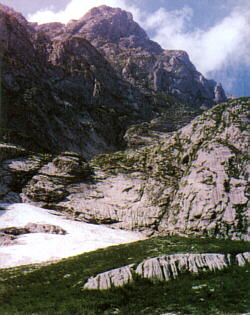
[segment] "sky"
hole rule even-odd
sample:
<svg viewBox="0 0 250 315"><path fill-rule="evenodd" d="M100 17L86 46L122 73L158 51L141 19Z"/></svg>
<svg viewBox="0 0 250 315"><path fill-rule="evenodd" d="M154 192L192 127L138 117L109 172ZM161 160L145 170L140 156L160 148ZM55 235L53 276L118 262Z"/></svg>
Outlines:
<svg viewBox="0 0 250 315"><path fill-rule="evenodd" d="M152 40L156 40L164 49L181 49L187 51L191 60L199 71L209 78L215 76L222 80L227 90L231 90L235 80L238 76L237 69L250 69L250 0L173 0L139 0L135 1L129 0L38 0L34 1L26 0L0 0L0 2L10 6L24 14L28 20L40 23L59 21L65 23L72 19L79 19L92 7L104 4L114 7L119 7L133 13L134 18L147 32Z"/></svg>

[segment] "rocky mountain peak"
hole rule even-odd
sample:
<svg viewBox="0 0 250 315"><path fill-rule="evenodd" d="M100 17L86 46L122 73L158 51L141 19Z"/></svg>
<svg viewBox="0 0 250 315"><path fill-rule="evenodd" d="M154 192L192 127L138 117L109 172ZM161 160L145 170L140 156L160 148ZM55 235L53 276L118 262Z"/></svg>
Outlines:
<svg viewBox="0 0 250 315"><path fill-rule="evenodd" d="M102 6L95 7L91 9L90 10L85 16L85 17L90 16L96 16L100 15L109 17L113 16L117 16L121 15L126 16L129 20L133 21L133 17L131 13L127 11L123 10L119 8L115 8L105 5L100 5Z"/></svg>
<svg viewBox="0 0 250 315"><path fill-rule="evenodd" d="M198 72L190 60L188 55L185 51L175 50L163 50L159 44L151 40L143 29L133 19L132 14L119 8L114 8L105 5L93 8L79 20L72 20L66 25L59 23L48 23L34 26L37 32L46 34L53 41L62 41L75 37L80 37L90 42L108 61L114 69L120 78L128 82L145 94L150 95L154 94L158 99L159 94L164 93L183 103L193 107L205 109L226 100L225 94L221 84L217 86L215 81L206 79L202 74Z"/></svg>
<svg viewBox="0 0 250 315"><path fill-rule="evenodd" d="M152 53L158 54L163 51L160 45L150 40L145 31L134 21L131 13L118 8L114 8L103 5L92 9L78 21L73 21L68 24L66 28L67 33L81 35L90 41L95 41L101 38L102 39L126 48L142 48L148 50Z"/></svg>

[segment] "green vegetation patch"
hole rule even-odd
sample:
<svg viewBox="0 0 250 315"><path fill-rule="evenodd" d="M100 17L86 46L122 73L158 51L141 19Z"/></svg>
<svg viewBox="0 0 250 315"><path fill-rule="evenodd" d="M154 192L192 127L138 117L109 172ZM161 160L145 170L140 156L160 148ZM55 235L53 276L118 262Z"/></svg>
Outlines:
<svg viewBox="0 0 250 315"><path fill-rule="evenodd" d="M250 250L250 243L241 241L235 241L204 238L185 238L174 236L170 237L159 237L124 245L115 246L66 259L54 264L43 266L30 266L0 271L0 314L38 314L46 315L59 314L136 314L161 314L165 312L173 312L177 314L239 314L250 310L250 300L249 296L250 288L249 274L250 270L249 264L244 267L237 267L229 268L219 272L206 272L199 275L184 275L175 280L168 282L152 282L148 280L138 278L134 283L129 284L122 288L118 288L105 291L90 291L82 289L83 285L89 277L108 270L132 263L138 263L147 258L172 253L228 253L235 254Z"/></svg>

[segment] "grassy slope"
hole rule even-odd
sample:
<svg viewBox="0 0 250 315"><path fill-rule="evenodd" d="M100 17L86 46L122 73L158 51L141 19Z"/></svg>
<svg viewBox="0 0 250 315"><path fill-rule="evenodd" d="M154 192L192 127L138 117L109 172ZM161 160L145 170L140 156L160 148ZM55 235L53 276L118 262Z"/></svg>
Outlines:
<svg viewBox="0 0 250 315"><path fill-rule="evenodd" d="M64 260L58 263L45 266L40 268L26 267L13 270L0 270L0 314L79 314L161 314L168 311L172 311L178 314L239 314L250 310L250 283L249 278L250 266L242 267L235 267L219 272L208 272L198 275L185 275L175 280L165 283L158 282L154 283L144 279L139 279L135 282L122 288L105 291L83 291L82 287L87 278L98 273L134 262L139 262L148 257L152 257L164 254L187 252L199 253L206 252L230 253L234 254L250 250L250 243L239 241L173 237L154 238L130 244L122 245L92 252ZM196 290L191 287L206 284L206 286Z"/></svg>

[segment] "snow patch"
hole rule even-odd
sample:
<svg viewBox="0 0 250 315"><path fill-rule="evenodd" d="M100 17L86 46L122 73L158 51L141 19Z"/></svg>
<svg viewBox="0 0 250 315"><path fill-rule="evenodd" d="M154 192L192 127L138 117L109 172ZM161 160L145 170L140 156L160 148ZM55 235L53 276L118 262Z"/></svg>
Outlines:
<svg viewBox="0 0 250 315"><path fill-rule="evenodd" d="M64 229L67 233L66 235L61 235L38 233L25 234L18 237L18 244L4 247L0 247L0 268L5 268L28 264L46 262L65 258L101 248L140 240L146 238L140 233L132 232L128 231L116 230L103 226L68 220L60 216L52 214L49 210L42 209L28 204L14 204L3 208L7 210L0 210L0 229L8 227L23 227L29 223L51 224L59 226Z"/></svg>

